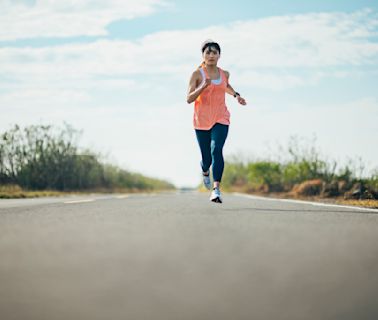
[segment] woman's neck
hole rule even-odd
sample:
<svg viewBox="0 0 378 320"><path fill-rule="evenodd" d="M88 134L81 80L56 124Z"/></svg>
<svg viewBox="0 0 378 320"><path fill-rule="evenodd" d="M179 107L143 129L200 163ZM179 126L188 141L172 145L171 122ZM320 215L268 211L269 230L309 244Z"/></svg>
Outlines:
<svg viewBox="0 0 378 320"><path fill-rule="evenodd" d="M206 68L209 72L216 72L217 70L217 65L209 65L205 64Z"/></svg>

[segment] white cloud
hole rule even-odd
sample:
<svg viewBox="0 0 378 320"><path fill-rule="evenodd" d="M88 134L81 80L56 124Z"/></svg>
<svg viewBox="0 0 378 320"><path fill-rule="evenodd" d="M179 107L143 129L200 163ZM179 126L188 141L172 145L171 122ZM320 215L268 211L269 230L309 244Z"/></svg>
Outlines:
<svg viewBox="0 0 378 320"><path fill-rule="evenodd" d="M72 104L74 103L81 104L90 100L90 95L80 90L68 90L46 89L27 89L25 90L17 90L11 91L3 95L0 95L0 105L8 108L16 106L18 108L26 108L32 106L44 106L55 107L65 105L69 103Z"/></svg>
<svg viewBox="0 0 378 320"><path fill-rule="evenodd" d="M370 23L377 18L377 14L369 10L363 10L352 14L342 13L318 13L287 16L280 16L246 22L241 22L232 26L231 32L225 34L227 41L228 47L233 48L230 53L228 61L237 60L240 67L320 67L352 64L357 65L366 63L378 57L378 44L368 39L377 35L377 28L370 27ZM356 35L352 33L364 30L363 37L361 32Z"/></svg>
<svg viewBox="0 0 378 320"><path fill-rule="evenodd" d="M148 75L167 74L175 76L189 73L201 60L199 45L205 34L219 41L224 51L219 64L236 72L248 73L252 79L260 67L290 70L292 68L325 68L331 66L347 66L376 64L378 60L378 44L369 38L377 35L378 27L374 22L377 17L376 13L369 10L363 10L352 14L336 13L303 14L290 16L274 17L211 27L200 30L156 32L136 41L116 40L99 40L91 43L71 44L39 48L24 48L6 47L0 49L0 67L3 73L19 81L43 79L48 83L66 83L72 79L82 79L86 81L95 76L134 76L140 74ZM288 83L292 86L301 85L302 80L293 74L273 75L268 73L263 82L276 88L280 86L277 82L280 77L283 85Z"/></svg>
<svg viewBox="0 0 378 320"><path fill-rule="evenodd" d="M167 5L166 1L158 0L109 0L105 1L95 0L37 0L32 4L28 4L24 2L17 2L10 0L2 0L0 3L0 40L12 40L22 38L47 37L68 37L85 35L86 36L107 35L106 26L111 22L120 19L131 19L142 16L148 15L156 11L157 7Z"/></svg>
<svg viewBox="0 0 378 320"><path fill-rule="evenodd" d="M237 83L246 86L256 88L267 88L274 91L279 91L291 88L311 85L315 85L319 81L319 77L317 75L303 76L294 75L289 73L283 74L276 73L273 71L268 72L260 71L251 71L247 70L237 74Z"/></svg>

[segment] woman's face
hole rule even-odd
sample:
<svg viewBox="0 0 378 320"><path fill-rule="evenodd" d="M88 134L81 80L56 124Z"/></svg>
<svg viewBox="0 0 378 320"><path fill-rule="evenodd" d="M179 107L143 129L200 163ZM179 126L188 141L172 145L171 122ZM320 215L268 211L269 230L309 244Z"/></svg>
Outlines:
<svg viewBox="0 0 378 320"><path fill-rule="evenodd" d="M218 60L220 57L220 55L218 51L215 47L210 47L212 46L208 47L207 47L203 53L203 58L206 64L209 65L217 65Z"/></svg>

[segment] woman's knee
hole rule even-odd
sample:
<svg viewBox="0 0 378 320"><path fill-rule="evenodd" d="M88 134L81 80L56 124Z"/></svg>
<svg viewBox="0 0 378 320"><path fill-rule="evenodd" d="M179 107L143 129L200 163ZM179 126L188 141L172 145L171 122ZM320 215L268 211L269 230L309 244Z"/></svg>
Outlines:
<svg viewBox="0 0 378 320"><path fill-rule="evenodd" d="M211 152L212 156L222 156L223 145L219 145L215 143L213 144L212 142L211 147Z"/></svg>

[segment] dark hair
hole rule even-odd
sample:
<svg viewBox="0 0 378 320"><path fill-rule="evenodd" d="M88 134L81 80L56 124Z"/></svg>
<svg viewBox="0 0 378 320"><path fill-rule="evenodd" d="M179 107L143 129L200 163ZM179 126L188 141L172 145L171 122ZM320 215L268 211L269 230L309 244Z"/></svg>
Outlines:
<svg viewBox="0 0 378 320"><path fill-rule="evenodd" d="M206 41L202 44L201 49L202 53L204 53L204 51L208 48L214 47L219 53L219 54L221 53L221 49L218 43L211 40L208 40Z"/></svg>

